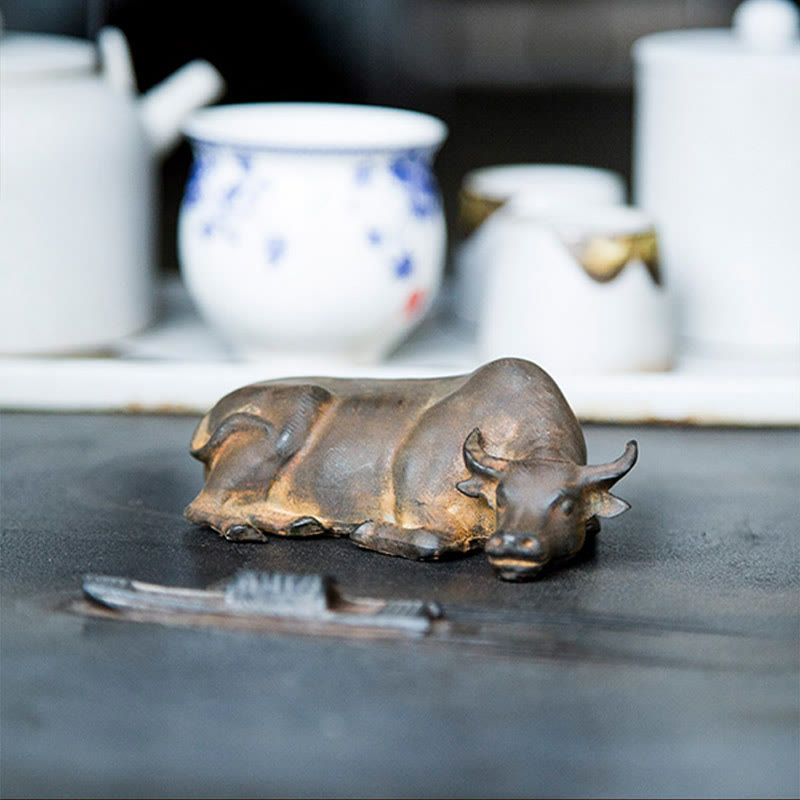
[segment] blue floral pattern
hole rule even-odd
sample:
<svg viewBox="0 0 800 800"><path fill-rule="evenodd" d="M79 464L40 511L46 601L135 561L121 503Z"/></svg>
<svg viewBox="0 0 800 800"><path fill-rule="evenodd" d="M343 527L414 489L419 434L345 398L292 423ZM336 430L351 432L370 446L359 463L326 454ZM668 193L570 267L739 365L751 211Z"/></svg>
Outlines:
<svg viewBox="0 0 800 800"><path fill-rule="evenodd" d="M414 245L419 235L429 236L430 223L441 224L441 199L431 167L432 151L420 149L361 155L347 164L344 174L349 178L351 198L348 202L359 220L364 254L391 282L401 286L407 294L406 315L416 315L422 303L428 256ZM255 154L195 146L195 157L184 195L183 208L198 239L215 248L234 248L230 252L253 253L266 273L293 267L305 247L292 240L296 230L288 222L281 183L286 179L282 172L271 173ZM376 198L391 198L386 204L377 205Z"/></svg>
<svg viewBox="0 0 800 800"><path fill-rule="evenodd" d="M394 273L398 278L402 279L410 277L413 271L413 262L410 254L405 253L394 263Z"/></svg>
<svg viewBox="0 0 800 800"><path fill-rule="evenodd" d="M235 169L222 186L210 178L218 164L218 159L204 148L196 148L195 157L184 195L183 209L197 206L199 231L203 237L216 237L223 236L230 242L239 241L241 231L241 220L254 212L263 193L269 189L269 183L255 174L252 169L252 155L240 153L235 154ZM277 263L282 253L273 246L270 263Z"/></svg>
<svg viewBox="0 0 800 800"><path fill-rule="evenodd" d="M427 218L438 212L440 208L440 199L436 183L430 166L429 159L425 154L418 152L409 152L391 161L389 167L393 176L403 184L410 198L412 213L418 218Z"/></svg>
<svg viewBox="0 0 800 800"><path fill-rule="evenodd" d="M371 163L367 162L362 162L357 165L355 173L355 179L356 183L362 185L368 183L371 179L373 167Z"/></svg>
<svg viewBox="0 0 800 800"><path fill-rule="evenodd" d="M202 149L198 149L195 153L183 199L183 205L190 206L196 204L202 198L201 185L205 176L211 169L214 166L215 160L212 155Z"/></svg>
<svg viewBox="0 0 800 800"><path fill-rule="evenodd" d="M280 237L269 237L265 243L265 255L268 264L274 266L280 261L283 256L286 249L286 241Z"/></svg>

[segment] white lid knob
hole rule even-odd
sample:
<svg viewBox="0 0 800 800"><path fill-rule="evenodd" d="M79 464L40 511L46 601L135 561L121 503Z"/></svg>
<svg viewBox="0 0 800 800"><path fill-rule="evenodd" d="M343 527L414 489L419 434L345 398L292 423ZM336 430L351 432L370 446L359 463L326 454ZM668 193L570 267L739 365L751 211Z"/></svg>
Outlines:
<svg viewBox="0 0 800 800"><path fill-rule="evenodd" d="M800 42L800 12L791 0L746 0L737 7L733 17L733 27L737 36L747 47L759 50L776 51L792 46Z"/></svg>

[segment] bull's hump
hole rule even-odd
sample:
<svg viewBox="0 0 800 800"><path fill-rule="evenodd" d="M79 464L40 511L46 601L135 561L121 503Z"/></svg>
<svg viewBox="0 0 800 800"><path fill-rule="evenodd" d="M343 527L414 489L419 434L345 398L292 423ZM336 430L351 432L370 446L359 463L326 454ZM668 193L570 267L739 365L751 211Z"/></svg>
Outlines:
<svg viewBox="0 0 800 800"><path fill-rule="evenodd" d="M473 404L489 413L481 430L487 441L487 448L494 447L498 457L517 459L538 455L584 464L586 460L585 440L579 423L563 394L553 379L540 367L532 362L515 358L504 358L488 363L474 372L463 391L474 396Z"/></svg>

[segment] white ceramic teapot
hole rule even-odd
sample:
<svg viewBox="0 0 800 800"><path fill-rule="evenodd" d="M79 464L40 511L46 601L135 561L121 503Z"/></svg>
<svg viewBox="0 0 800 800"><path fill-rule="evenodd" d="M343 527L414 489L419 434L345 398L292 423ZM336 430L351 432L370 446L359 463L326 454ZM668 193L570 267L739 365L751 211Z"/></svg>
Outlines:
<svg viewBox="0 0 800 800"><path fill-rule="evenodd" d="M156 159L178 141L183 118L194 109L219 97L224 81L208 62L194 61L139 99L135 94L135 80L127 44L121 31L109 27L100 32L97 49L91 42L66 37L5 33L0 44L0 353L66 352L98 348L145 326L151 319L153 304L155 185L153 178Z"/></svg>

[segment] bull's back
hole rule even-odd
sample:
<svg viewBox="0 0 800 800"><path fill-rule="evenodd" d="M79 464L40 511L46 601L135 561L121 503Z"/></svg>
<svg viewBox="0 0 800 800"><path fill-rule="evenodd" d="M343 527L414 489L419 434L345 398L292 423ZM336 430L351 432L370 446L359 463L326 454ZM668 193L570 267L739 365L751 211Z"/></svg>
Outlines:
<svg viewBox="0 0 800 800"><path fill-rule="evenodd" d="M441 379L394 381L329 379L301 379L265 384L261 404L266 420L270 418L270 398L289 386L322 389L330 398L313 425L300 449L280 471L269 491L269 504L279 511L315 517L325 523L355 523L370 519L391 519L395 502L392 469L397 453L425 410L463 382L463 377Z"/></svg>

